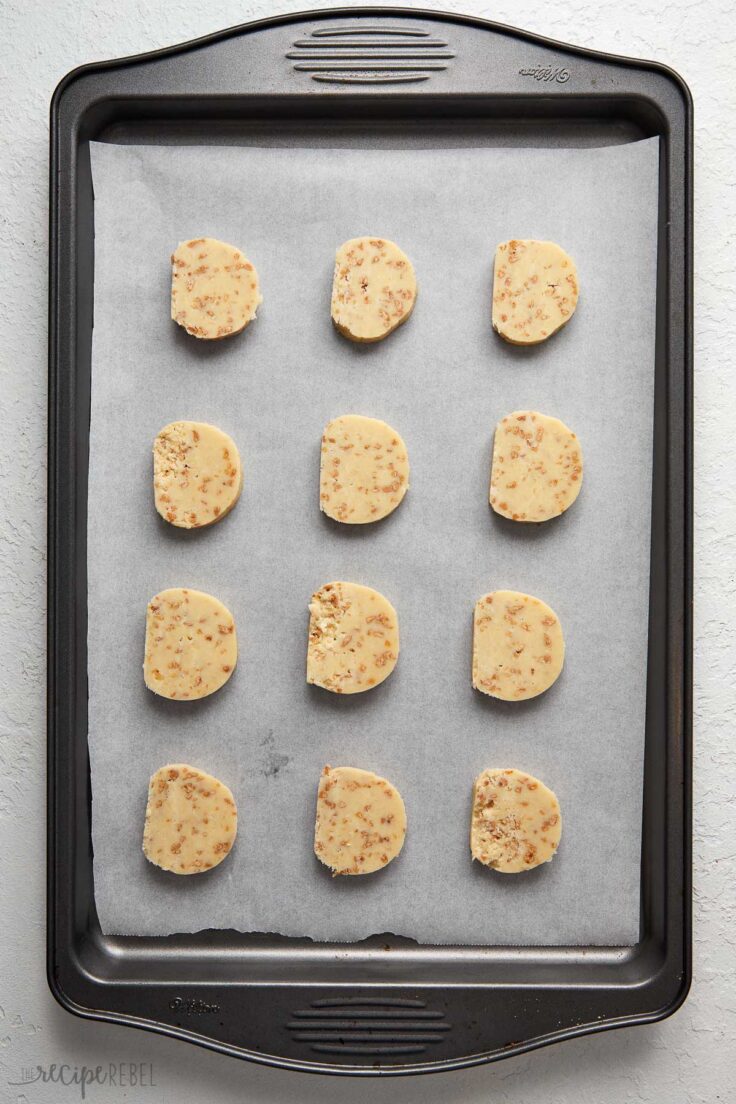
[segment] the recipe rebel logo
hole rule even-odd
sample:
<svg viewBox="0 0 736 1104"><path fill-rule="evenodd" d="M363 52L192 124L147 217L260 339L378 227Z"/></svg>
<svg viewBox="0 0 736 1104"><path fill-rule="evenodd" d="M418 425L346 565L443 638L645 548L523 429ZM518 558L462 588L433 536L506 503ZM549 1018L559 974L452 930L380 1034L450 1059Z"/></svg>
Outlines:
<svg viewBox="0 0 736 1104"><path fill-rule="evenodd" d="M7 1081L8 1086L20 1089L36 1084L49 1084L77 1088L82 1101L86 1101L88 1089L94 1086L99 1087L144 1090L156 1087L153 1065L149 1063L131 1063L121 1062L91 1067L84 1065L78 1066L65 1063L56 1063L46 1066L38 1065L21 1069L21 1080ZM17 1100L27 1099L20 1093Z"/></svg>
<svg viewBox="0 0 736 1104"><path fill-rule="evenodd" d="M570 78L570 72L567 68L561 67L552 67L537 66L533 67L523 68L519 70L519 75L533 77L538 81L555 81L559 83L566 83Z"/></svg>

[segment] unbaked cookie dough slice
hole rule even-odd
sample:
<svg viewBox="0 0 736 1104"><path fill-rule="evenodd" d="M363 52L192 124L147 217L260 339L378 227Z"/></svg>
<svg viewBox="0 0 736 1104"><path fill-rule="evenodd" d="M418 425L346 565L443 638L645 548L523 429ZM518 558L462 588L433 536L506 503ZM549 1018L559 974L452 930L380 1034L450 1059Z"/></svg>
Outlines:
<svg viewBox="0 0 736 1104"><path fill-rule="evenodd" d="M381 340L409 318L416 300L417 286L414 269L408 257L396 244L388 240L366 236L348 240L336 251L331 307L333 323L344 336L356 342L373 342Z"/></svg>
<svg viewBox="0 0 736 1104"><path fill-rule="evenodd" d="M500 590L482 596L475 605L472 668L472 686L484 693L503 700L514 701L530 699L547 690L557 679L562 669L565 651L564 639L558 618L548 605L539 599L520 592Z"/></svg>
<svg viewBox="0 0 736 1104"><path fill-rule="evenodd" d="M156 771L150 779L143 837L143 851L148 860L163 869L179 875L199 874L218 865L232 849L237 830L237 809L231 790L218 779L187 764L168 764Z"/></svg>
<svg viewBox="0 0 736 1104"><path fill-rule="evenodd" d="M568 322L575 310L578 299L578 281L575 265L571 257L558 245L552 242L532 240L511 240L498 245L495 257L492 310L492 324L495 331L509 343L521 345L531 345L544 341Z"/></svg>
<svg viewBox="0 0 736 1104"><path fill-rule="evenodd" d="M561 835L561 813L556 795L537 779L516 769L487 769L477 777L474 784L470 837L472 859L503 873L511 874L529 870L551 860L557 851Z"/></svg>
<svg viewBox="0 0 736 1104"><path fill-rule="evenodd" d="M239 498L242 486L242 468L238 450L232 438L215 426L200 422L176 421L161 429L154 441L153 450L154 482L154 498L156 509L162 518L175 526L188 529L206 526L219 520L231 510Z"/></svg>
<svg viewBox="0 0 736 1104"><path fill-rule="evenodd" d="M180 243L172 256L171 318L196 338L211 340L223 338L241 332L256 316L257 307L262 301L257 273L254 266L240 250L229 244L210 238L197 238Z"/></svg>
<svg viewBox="0 0 736 1104"><path fill-rule="evenodd" d="M401 503L409 484L409 465L406 445L398 433L386 423L377 419L352 414L335 418L325 428L322 439L320 477L320 509L334 520L348 524L364 524L379 520L391 513Z"/></svg>
<svg viewBox="0 0 736 1104"><path fill-rule="evenodd" d="M221 688L231 676L237 662L237 643L234 619L229 610L217 599L203 592L185 588L170 588L152 597L147 608L144 671L145 685L156 694L170 699L189 700L203 698Z"/></svg>
<svg viewBox="0 0 736 1104"><path fill-rule="evenodd" d="M384 867L398 855L404 843L407 823L404 803L397 789L384 779L369 771L351 767L336 767L325 766L319 783L315 829L314 848L317 858L332 870L333 875L359 875L371 873Z"/></svg>
<svg viewBox="0 0 736 1104"><path fill-rule="evenodd" d="M541 522L558 516L570 507L580 492L583 476L582 450L577 436L559 419L533 411L516 411L503 418L498 424L495 431L489 501L496 512L516 522Z"/></svg>
<svg viewBox="0 0 736 1104"><path fill-rule="evenodd" d="M336 581L326 584L313 594L309 607L310 615L307 663L307 682L338 694L352 694L367 691L384 681L393 671L399 655L399 630L397 612L383 595L369 587L353 583Z"/></svg>

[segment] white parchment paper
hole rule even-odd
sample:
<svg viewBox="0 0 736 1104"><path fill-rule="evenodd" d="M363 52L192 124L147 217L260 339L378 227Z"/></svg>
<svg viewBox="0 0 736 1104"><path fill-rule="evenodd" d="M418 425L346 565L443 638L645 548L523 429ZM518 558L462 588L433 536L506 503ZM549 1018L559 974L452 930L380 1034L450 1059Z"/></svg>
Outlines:
<svg viewBox="0 0 736 1104"><path fill-rule="evenodd" d="M631 945L638 931L650 519L658 144L653 140L601 149L345 149L92 146L95 205L95 297L89 497L89 697L95 894L104 931L156 935L219 926L348 941L387 931L430 943ZM225 601L237 620L240 650L237 672L222 691L198 703L167 702L145 690L142 669L145 605L154 592L174 584L203 589ZM304 683L308 601L313 589L334 578L363 582L385 593L400 614L401 658L391 678L372 692L341 699ZM493 429L498 418L522 407L559 416L580 435L586 464L583 493L563 518L532 528L498 519L486 503ZM495 588L517 588L545 599L560 616L567 643L566 669L551 691L528 703L502 704L471 690L472 609L478 595ZM140 847L149 774L173 760L189 761L226 781L239 803L239 836L231 857L208 875L178 879L147 864ZM400 858L374 877L332 879L311 852L317 779L324 763L362 766L388 777L404 795L410 827ZM411 454L411 488L401 507L381 524L354 528L333 524L318 511L319 441L324 423L346 411L384 418L402 433ZM211 529L186 533L160 522L152 504L151 443L160 426L179 417L215 423L235 437L245 465L245 490L235 511ZM516 766L542 778L560 797L564 828L559 854L550 865L513 878L470 864L468 832L472 780L487 766ZM508 347L491 332L491 263L497 241L514 237L550 238L568 248L578 266L582 297L572 323L547 343L532 349ZM264 298L257 320L240 336L209 344L190 338L169 320L169 254L181 239L205 234L238 244L258 267ZM420 291L412 319L382 344L357 347L334 333L328 311L334 251L339 242L365 232L395 239L415 262Z"/></svg>

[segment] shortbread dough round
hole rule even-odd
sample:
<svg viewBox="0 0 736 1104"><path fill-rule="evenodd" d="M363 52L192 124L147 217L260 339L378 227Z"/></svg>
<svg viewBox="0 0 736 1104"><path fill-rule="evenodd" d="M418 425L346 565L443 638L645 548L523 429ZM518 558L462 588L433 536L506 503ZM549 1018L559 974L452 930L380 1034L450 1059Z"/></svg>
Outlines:
<svg viewBox="0 0 736 1104"><path fill-rule="evenodd" d="M223 518L237 502L242 488L242 468L238 450L232 438L215 426L194 421L175 421L161 429L154 441L153 452L155 506L162 518L175 526L188 529L209 525Z"/></svg>
<svg viewBox="0 0 736 1104"><path fill-rule="evenodd" d="M353 414L335 418L326 426L322 438L320 476L320 509L334 520L348 524L364 524L379 520L391 513L401 503L409 484L409 465L406 445L398 433L388 424L380 420Z"/></svg>
<svg viewBox="0 0 736 1104"><path fill-rule="evenodd" d="M152 775L149 784L143 839L143 851L148 860L163 869L179 875L198 874L219 865L229 853L235 840L237 829L237 808L230 789L216 778L187 764L176 763L163 766Z"/></svg>
<svg viewBox="0 0 736 1104"><path fill-rule="evenodd" d="M486 769L476 779L474 785L470 837L472 858L502 873L512 874L532 869L551 860L557 851L561 835L561 813L556 795L535 777L515 769Z"/></svg>
<svg viewBox="0 0 736 1104"><path fill-rule="evenodd" d="M408 257L395 243L385 239L366 236L347 240L336 252L332 294L331 312L334 325L345 337L357 342L373 342L381 340L409 318L415 304L417 287L414 269Z"/></svg>
<svg viewBox="0 0 736 1104"><path fill-rule="evenodd" d="M493 697L509 701L519 701L535 697L549 688L559 676L563 666L565 649L563 634L556 614L540 599L515 591L500 590L485 595L477 601L474 614L472 673L472 687Z"/></svg>
<svg viewBox="0 0 736 1104"><path fill-rule="evenodd" d="M544 341L568 322L575 310L578 299L578 281L575 265L571 257L555 242L513 239L498 245L495 257L492 311L492 324L495 331L509 343L521 345L531 345Z"/></svg>
<svg viewBox="0 0 736 1104"><path fill-rule="evenodd" d="M309 607L310 615L307 663L307 682L338 694L354 694L369 690L383 682L393 671L399 655L399 630L397 612L383 595L369 587L354 583L337 581L326 584L313 594Z"/></svg>
<svg viewBox="0 0 736 1104"><path fill-rule="evenodd" d="M559 419L533 411L516 411L503 418L498 424L495 431L489 501L496 512L512 520L522 522L541 522L558 516L570 507L580 492L583 476L582 450L577 436Z"/></svg>
<svg viewBox="0 0 736 1104"><path fill-rule="evenodd" d="M186 588L169 588L152 597L147 608L144 671L145 685L157 695L176 700L191 700L205 697L221 688L231 676L237 662L237 643L234 619L229 610L216 598L203 592Z"/></svg>
<svg viewBox="0 0 736 1104"><path fill-rule="evenodd" d="M199 238L181 242L171 257L172 268L171 317L190 334L200 339L215 340L239 333L255 318L258 305L262 302L257 273L254 266L242 252L234 246L211 238Z"/></svg>
<svg viewBox="0 0 736 1104"><path fill-rule="evenodd" d="M314 845L315 855L336 875L361 875L371 873L384 867L398 855L403 845L407 823L404 803L397 789L384 779L369 771L351 767L326 767L322 771L318 792Z"/></svg>

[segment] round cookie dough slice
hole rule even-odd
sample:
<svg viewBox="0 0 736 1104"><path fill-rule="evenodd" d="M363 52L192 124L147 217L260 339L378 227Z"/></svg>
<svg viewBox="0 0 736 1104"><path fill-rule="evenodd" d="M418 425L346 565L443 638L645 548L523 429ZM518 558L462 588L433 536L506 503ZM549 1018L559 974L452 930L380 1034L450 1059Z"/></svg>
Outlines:
<svg viewBox="0 0 736 1104"><path fill-rule="evenodd" d="M331 305L332 320L337 329L348 339L358 342L376 342L386 337L409 317L415 304L417 287L414 269L406 254L392 241L367 236L347 240L336 252Z"/></svg>
<svg viewBox="0 0 736 1104"><path fill-rule="evenodd" d="M548 689L558 677L562 669L565 651L564 639L558 618L548 605L539 599L520 592L501 590L484 595L475 604L472 667L472 686L489 696L508 701L517 701L533 698Z"/></svg>
<svg viewBox="0 0 736 1104"><path fill-rule="evenodd" d="M489 501L496 512L512 520L522 522L541 522L558 516L570 507L580 492L583 476L582 450L577 436L559 419L532 411L516 411L503 418L498 424L495 431Z"/></svg>
<svg viewBox="0 0 736 1104"><path fill-rule="evenodd" d="M351 767L335 767L325 766L319 783L315 829L314 848L317 858L332 870L333 875L361 875L371 873L384 867L400 853L404 842L407 823L404 803L397 789L384 779L369 771Z"/></svg>
<svg viewBox="0 0 736 1104"><path fill-rule="evenodd" d="M197 238L180 243L172 256L171 318L190 334L200 339L215 340L239 333L255 318L258 305L262 302L257 272L246 256L234 246L211 238Z"/></svg>
<svg viewBox="0 0 736 1104"><path fill-rule="evenodd" d="M206 526L223 518L237 502L242 488L242 468L238 450L232 438L217 427L202 422L176 421L162 428L155 439L153 447L154 497L156 509L162 518L175 526L188 529Z"/></svg>
<svg viewBox="0 0 736 1104"><path fill-rule="evenodd" d="M512 874L531 869L551 860L557 851L561 835L561 817L559 804L555 794L537 779L516 769L487 769L477 777L474 784L470 836L471 858L502 873Z"/></svg>
<svg viewBox="0 0 736 1104"><path fill-rule="evenodd" d="M313 594L309 607L310 617L307 662L307 682L338 694L352 694L367 691L384 681L393 671L399 655L399 633L397 612L383 595L369 587L358 584L338 581L326 584Z"/></svg>
<svg viewBox="0 0 736 1104"><path fill-rule="evenodd" d="M234 619L229 610L217 599L203 592L185 588L170 588L152 597L147 608L144 668L144 679L147 687L160 696L177 700L192 700L205 697L221 688L231 676L237 662L237 643Z"/></svg>
<svg viewBox="0 0 736 1104"><path fill-rule="evenodd" d="M572 258L556 243L545 241L513 239L498 245L495 257L492 309L492 328L507 342L519 345L531 345L544 341L568 322L575 310L578 299L578 282L576 269Z"/></svg>
<svg viewBox="0 0 736 1104"><path fill-rule="evenodd" d="M179 875L201 873L220 864L233 847L237 830L237 809L232 793L222 781L185 763L168 764L156 771L150 779L143 837L143 851L148 860L163 869Z"/></svg>
<svg viewBox="0 0 736 1104"><path fill-rule="evenodd" d="M320 478L320 509L332 519L348 524L364 524L379 520L391 513L401 502L408 488L409 468L407 449L400 435L388 424L377 419L352 414L339 417L328 423L322 436Z"/></svg>

